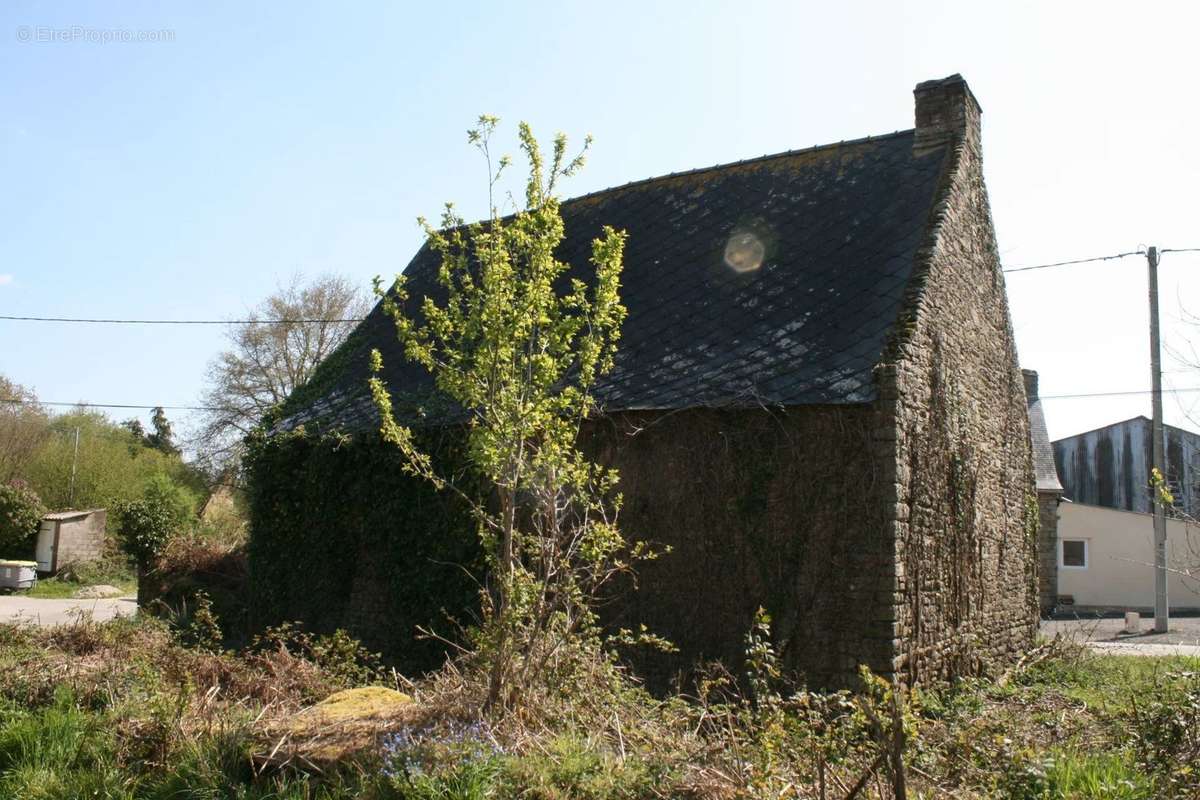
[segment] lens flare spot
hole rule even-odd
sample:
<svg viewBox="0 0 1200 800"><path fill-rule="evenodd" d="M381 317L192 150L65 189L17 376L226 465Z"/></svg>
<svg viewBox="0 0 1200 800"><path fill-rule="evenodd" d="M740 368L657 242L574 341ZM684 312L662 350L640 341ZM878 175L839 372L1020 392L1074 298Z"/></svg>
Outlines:
<svg viewBox="0 0 1200 800"><path fill-rule="evenodd" d="M760 268L765 257L766 247L760 238L752 232L746 231L735 231L728 240L724 252L724 260L727 266L737 272L742 273L754 271Z"/></svg>

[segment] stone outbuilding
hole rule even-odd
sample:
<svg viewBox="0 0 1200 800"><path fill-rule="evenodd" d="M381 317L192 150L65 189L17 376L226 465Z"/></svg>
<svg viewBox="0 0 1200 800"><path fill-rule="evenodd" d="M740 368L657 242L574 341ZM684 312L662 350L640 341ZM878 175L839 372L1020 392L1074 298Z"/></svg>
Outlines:
<svg viewBox="0 0 1200 800"><path fill-rule="evenodd" d="M36 559L39 572L51 574L68 565L96 560L102 557L105 549L107 513L104 508L57 512L44 515L39 530L36 546Z"/></svg>
<svg viewBox="0 0 1200 800"><path fill-rule="evenodd" d="M852 684L859 664L910 682L970 673L1011 658L1031 644L1037 628L1037 501L1025 384L1018 363L983 173L980 106L959 75L915 87L915 128L640 181L563 202L566 237L558 253L586 281L590 242L605 224L629 232L621 295L629 311L614 369L596 388L604 412L584 433L584 446L621 473L622 527L630 537L672 546L672 553L641 567L639 580L604 610L611 625L644 625L678 645L680 652L636 664L654 682L707 658L741 668L745 635L759 606L770 612L783 664L814 687ZM387 384L400 403L431 397L431 380L403 357L390 319L378 308L284 407L271 438L249 462L252 579L259 624L299 618L318 631L343 627L389 655L412 653L416 624L451 630L444 618L469 619L470 610L422 605L428 592L467 570L443 553L447 535L426 533L428 494L399 508L386 502L401 486L397 457L388 462L366 386L370 350L382 350ZM405 270L414 315L423 295L435 291L438 257L424 246Z"/></svg>

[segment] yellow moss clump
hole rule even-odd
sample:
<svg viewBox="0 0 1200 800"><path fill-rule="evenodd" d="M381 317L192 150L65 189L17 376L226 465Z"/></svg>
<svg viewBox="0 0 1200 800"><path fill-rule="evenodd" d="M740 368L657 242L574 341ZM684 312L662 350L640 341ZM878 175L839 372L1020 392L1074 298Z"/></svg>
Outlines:
<svg viewBox="0 0 1200 800"><path fill-rule="evenodd" d="M370 686L337 692L319 703L295 714L267 725L265 732L270 749L257 756L260 762L276 765L315 766L340 760L377 744L379 736L404 724L414 713L417 708L409 695L384 687Z"/></svg>
<svg viewBox="0 0 1200 800"><path fill-rule="evenodd" d="M371 686L340 691L311 707L295 717L293 722L303 722L313 726L321 723L334 724L381 717L391 716L401 711L412 703L412 698L405 694L385 687Z"/></svg>

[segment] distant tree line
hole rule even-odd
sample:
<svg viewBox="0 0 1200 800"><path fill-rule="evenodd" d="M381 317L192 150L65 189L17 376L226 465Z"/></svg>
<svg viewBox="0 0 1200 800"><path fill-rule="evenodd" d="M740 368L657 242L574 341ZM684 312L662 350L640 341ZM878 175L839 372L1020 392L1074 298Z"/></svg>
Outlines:
<svg viewBox="0 0 1200 800"><path fill-rule="evenodd" d="M183 460L170 423L162 408L155 409L150 433L137 420L117 422L96 411L78 407L62 414L51 414L38 404L35 392L0 375L0 486L7 501L13 529L0 537L0 541L19 542L33 536L29 524L32 512L101 507L116 511L128 503L149 496L163 498L180 518L195 517L208 493L208 477ZM16 553L0 552L0 558L15 557Z"/></svg>

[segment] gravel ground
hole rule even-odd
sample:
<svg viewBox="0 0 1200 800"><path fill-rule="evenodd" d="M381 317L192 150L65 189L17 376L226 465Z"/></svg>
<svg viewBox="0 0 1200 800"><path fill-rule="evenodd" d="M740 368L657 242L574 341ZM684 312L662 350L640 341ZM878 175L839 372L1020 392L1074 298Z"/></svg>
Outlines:
<svg viewBox="0 0 1200 800"><path fill-rule="evenodd" d="M1054 619L1041 621L1042 634L1052 637L1058 635L1086 643L1095 650L1112 653L1146 655L1191 655L1200 657L1200 616L1172 617L1169 621L1169 630L1165 633L1154 633L1154 618L1141 618L1139 633L1126 633L1123 617L1102 617L1081 615L1069 618L1061 614Z"/></svg>

